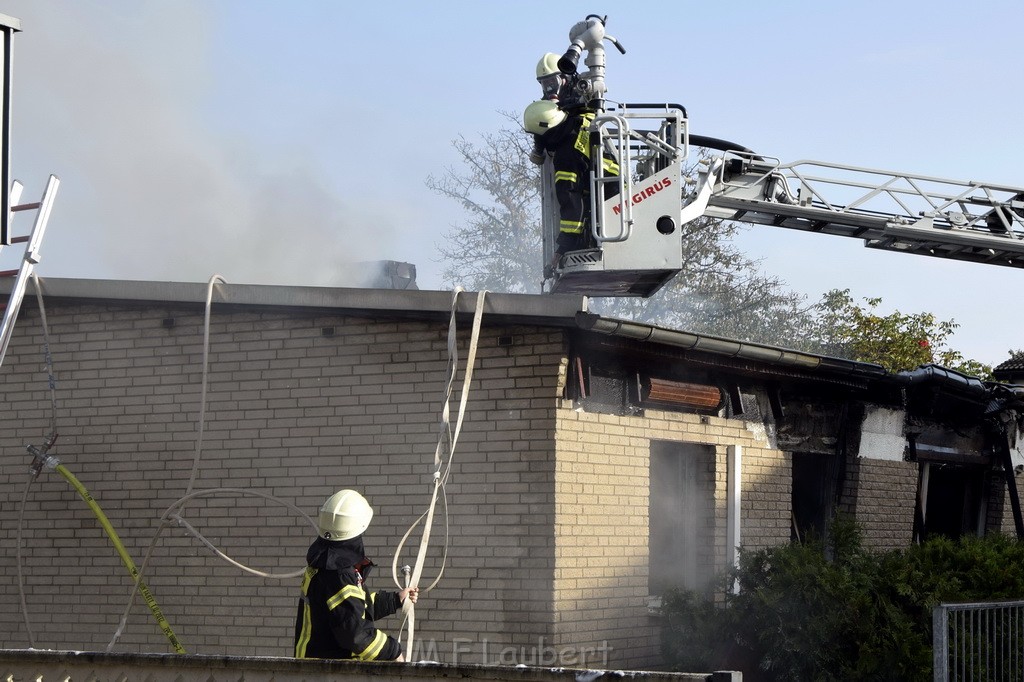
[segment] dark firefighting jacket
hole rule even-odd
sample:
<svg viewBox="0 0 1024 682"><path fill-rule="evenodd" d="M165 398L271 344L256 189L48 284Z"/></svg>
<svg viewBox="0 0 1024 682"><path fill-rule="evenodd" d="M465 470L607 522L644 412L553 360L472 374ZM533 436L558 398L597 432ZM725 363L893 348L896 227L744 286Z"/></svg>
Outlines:
<svg viewBox="0 0 1024 682"><path fill-rule="evenodd" d="M395 660L402 652L401 646L395 639L376 627L376 621L397 611L400 606L398 593L390 591L369 592L363 585L373 565L364 555L361 536L350 540L330 541L319 537L307 551L307 568L303 577L295 630L295 657L370 660Z"/></svg>
<svg viewBox="0 0 1024 682"><path fill-rule="evenodd" d="M569 238L583 235L589 211L589 176L591 165L591 144L589 128L594 118L594 112L578 109L569 112L566 120L541 135L535 135L535 148L550 152L553 156L555 194L559 205L560 221L559 230L560 244ZM619 169L614 160L606 157L602 159L605 175L618 175Z"/></svg>

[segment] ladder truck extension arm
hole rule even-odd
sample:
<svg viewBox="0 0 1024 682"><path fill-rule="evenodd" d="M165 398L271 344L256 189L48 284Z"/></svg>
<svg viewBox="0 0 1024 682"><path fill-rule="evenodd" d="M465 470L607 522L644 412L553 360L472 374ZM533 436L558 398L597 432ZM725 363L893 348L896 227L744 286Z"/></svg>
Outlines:
<svg viewBox="0 0 1024 682"><path fill-rule="evenodd" d="M741 152L733 152L713 159L701 170L697 193L692 200L693 209L712 217L863 239L867 247L1014 267L1024 267L1024 188L900 173L815 161L801 161L785 164Z"/></svg>

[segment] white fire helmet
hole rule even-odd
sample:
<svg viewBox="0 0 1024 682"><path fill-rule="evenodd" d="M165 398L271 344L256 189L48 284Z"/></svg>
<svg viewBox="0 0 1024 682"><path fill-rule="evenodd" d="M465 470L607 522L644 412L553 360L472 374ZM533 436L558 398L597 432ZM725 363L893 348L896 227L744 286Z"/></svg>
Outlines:
<svg viewBox="0 0 1024 682"><path fill-rule="evenodd" d="M551 100L539 100L529 104L524 113L524 127L529 133L542 134L566 120L567 115L557 107L557 103Z"/></svg>
<svg viewBox="0 0 1024 682"><path fill-rule="evenodd" d="M373 516L373 510L365 498L358 492L348 489L343 489L328 498L321 508L319 514L319 525L320 537L333 541L347 540L361 535L368 527Z"/></svg>
<svg viewBox="0 0 1024 682"><path fill-rule="evenodd" d="M539 61L536 68L536 76L538 80L545 77L560 73L558 66L559 55L552 53L546 53Z"/></svg>
<svg viewBox="0 0 1024 682"><path fill-rule="evenodd" d="M537 79L542 89L542 99L559 99L563 86L567 83L567 78L559 70L557 65L560 56L552 53L546 53L539 61L536 68Z"/></svg>

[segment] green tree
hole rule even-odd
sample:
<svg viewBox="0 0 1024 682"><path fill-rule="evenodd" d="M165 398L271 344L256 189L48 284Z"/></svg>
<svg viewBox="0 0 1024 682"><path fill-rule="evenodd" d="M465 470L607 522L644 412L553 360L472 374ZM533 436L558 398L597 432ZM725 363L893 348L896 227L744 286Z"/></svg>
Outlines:
<svg viewBox="0 0 1024 682"><path fill-rule="evenodd" d="M815 323L809 346L822 354L878 364L893 372L913 369L924 364L937 364L969 375L989 378L992 368L979 362L965 358L962 354L947 345L948 339L959 326L954 320L938 320L933 313L906 314L898 311L883 315L877 311L883 300L877 297L865 298L866 306L857 305L848 289L840 290L836 289L826 293L814 309Z"/></svg>

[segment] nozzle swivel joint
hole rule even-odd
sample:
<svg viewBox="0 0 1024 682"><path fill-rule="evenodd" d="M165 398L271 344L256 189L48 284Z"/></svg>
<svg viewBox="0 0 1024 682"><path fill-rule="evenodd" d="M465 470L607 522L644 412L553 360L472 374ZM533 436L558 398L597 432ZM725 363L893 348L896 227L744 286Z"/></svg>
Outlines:
<svg viewBox="0 0 1024 682"><path fill-rule="evenodd" d="M53 469L61 463L58 458L47 454L49 449L52 448L57 438L57 434L54 432L49 435L40 448L31 444L25 447L29 453L33 455L33 460L30 469L30 473L33 478L38 477L44 466Z"/></svg>

